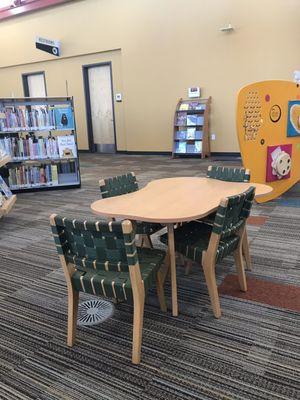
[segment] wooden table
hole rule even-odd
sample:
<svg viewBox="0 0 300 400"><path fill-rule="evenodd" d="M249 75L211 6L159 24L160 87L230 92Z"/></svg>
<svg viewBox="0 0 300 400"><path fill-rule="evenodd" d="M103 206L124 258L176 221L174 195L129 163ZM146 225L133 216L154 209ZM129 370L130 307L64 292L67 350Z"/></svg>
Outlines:
<svg viewBox="0 0 300 400"><path fill-rule="evenodd" d="M256 186L256 198L272 192L272 187L263 184L227 182L208 178L190 177L180 177L155 180L149 183L143 188L135 192L115 197L103 199L94 202L91 206L92 210L95 214L107 217L111 217L149 222L155 222L167 225L171 274L172 296L172 308L174 317L178 315L177 293L176 270L174 235L174 223L181 222L190 221L203 218L216 210L222 198L238 194L246 190L251 186Z"/></svg>

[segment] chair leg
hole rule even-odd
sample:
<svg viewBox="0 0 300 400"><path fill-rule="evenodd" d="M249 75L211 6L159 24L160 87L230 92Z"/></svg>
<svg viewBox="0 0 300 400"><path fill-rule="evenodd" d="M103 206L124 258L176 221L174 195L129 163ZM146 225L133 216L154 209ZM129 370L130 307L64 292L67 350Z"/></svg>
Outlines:
<svg viewBox="0 0 300 400"><path fill-rule="evenodd" d="M176 265L175 247L174 234L174 228L173 224L169 224L167 225L168 237L168 250L170 263L171 279L172 301L172 315L175 317L179 316L178 315L178 307L177 286Z"/></svg>
<svg viewBox="0 0 300 400"><path fill-rule="evenodd" d="M170 273L170 260L169 255L167 252L166 255L162 265L160 268L160 270L162 274L163 282L163 286L165 282L165 281ZM169 277L170 279L170 276Z"/></svg>
<svg viewBox="0 0 300 400"><path fill-rule="evenodd" d="M157 291L157 295L159 300L160 306L161 311L166 312L167 310L164 293L164 271L160 270L157 272L156 285Z"/></svg>
<svg viewBox="0 0 300 400"><path fill-rule="evenodd" d="M163 273L163 285L167 279L168 280L170 281L171 277L171 273L170 256L168 252L167 251L162 267L160 269Z"/></svg>
<svg viewBox="0 0 300 400"><path fill-rule="evenodd" d="M79 292L75 291L73 288L69 288L68 291L68 325L67 340L67 344L70 348L74 345L76 337L77 323L78 306L79 298Z"/></svg>
<svg viewBox="0 0 300 400"><path fill-rule="evenodd" d="M143 243L143 235L139 234L136 236L136 246L138 247L142 247Z"/></svg>
<svg viewBox="0 0 300 400"><path fill-rule="evenodd" d="M185 275L189 275L191 271L193 263L192 260L187 259L185 262Z"/></svg>
<svg viewBox="0 0 300 400"><path fill-rule="evenodd" d="M178 253L176 253L177 259L179 264L181 265L185 265L185 259L183 255L184 254Z"/></svg>
<svg viewBox="0 0 300 400"><path fill-rule="evenodd" d="M139 364L141 359L142 332L143 328L143 322L144 308L145 296L143 291L139 296L134 296L134 307L133 330L133 334L132 357L132 363L135 364Z"/></svg>
<svg viewBox="0 0 300 400"><path fill-rule="evenodd" d="M247 230L245 228L242 243L242 251L245 258L246 264L246 266L248 270L252 270L252 265L250 253L249 248L249 243L247 234Z"/></svg>
<svg viewBox="0 0 300 400"><path fill-rule="evenodd" d="M151 239L150 235L143 235L143 247L149 248L153 248L152 240Z"/></svg>
<svg viewBox="0 0 300 400"><path fill-rule="evenodd" d="M245 292L247 291L247 284L245 272L243 262L242 250L242 246L239 246L238 249L235 250L234 254L234 258L237 270L240 289Z"/></svg>
<svg viewBox="0 0 300 400"><path fill-rule="evenodd" d="M215 269L215 264L211 262L208 263L204 262L203 267L206 282L210 299L211 301L212 306L214 315L217 319L221 317L221 310L219 297L216 280Z"/></svg>

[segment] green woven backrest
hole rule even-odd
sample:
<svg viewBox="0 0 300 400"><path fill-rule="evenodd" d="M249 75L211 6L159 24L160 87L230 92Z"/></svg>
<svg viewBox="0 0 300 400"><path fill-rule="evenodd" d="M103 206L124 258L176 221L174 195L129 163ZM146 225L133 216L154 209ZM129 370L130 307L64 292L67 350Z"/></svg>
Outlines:
<svg viewBox="0 0 300 400"><path fill-rule="evenodd" d="M255 188L251 186L248 190L238 195L229 197L227 199L228 201L226 206L222 205L223 204L219 205L215 218L213 228L213 232L219 235L221 235L221 239L229 237L233 234L237 232L243 225L250 214L251 209L255 193Z"/></svg>
<svg viewBox="0 0 300 400"><path fill-rule="evenodd" d="M117 196L133 192L138 190L138 184L134 173L130 172L130 173L105 179L99 182L102 198L105 198Z"/></svg>
<svg viewBox="0 0 300 400"><path fill-rule="evenodd" d="M55 225L52 225L52 231L58 253L64 256L67 262L75 264L78 270L86 271L91 270L114 271L128 271L128 266L136 264L138 261L135 243L135 231L132 226L130 221L106 222L100 221L92 222L75 220L54 216Z"/></svg>
<svg viewBox="0 0 300 400"><path fill-rule="evenodd" d="M209 166L207 172L207 177L209 178L226 181L235 182L249 182L250 180L250 171L246 169L242 168L225 167L217 166Z"/></svg>

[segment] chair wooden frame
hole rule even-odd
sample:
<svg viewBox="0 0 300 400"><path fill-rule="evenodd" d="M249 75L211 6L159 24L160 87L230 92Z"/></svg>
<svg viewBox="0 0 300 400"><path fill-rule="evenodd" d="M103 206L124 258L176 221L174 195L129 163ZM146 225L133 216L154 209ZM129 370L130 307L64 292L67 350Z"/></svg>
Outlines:
<svg viewBox="0 0 300 400"><path fill-rule="evenodd" d="M207 250L202 252L202 258L199 263L202 265L208 290L208 291L212 306L214 315L217 319L221 317L221 310L219 297L217 285L216 280L216 275L215 271L216 265L217 252L221 236L222 235L212 232ZM239 231L235 232L240 238L239 244L237 248L233 253L237 271L240 288L243 291L247 291L247 285L246 278L243 261L242 250L243 239L245 232L245 223ZM228 203L228 199L222 199L220 205L226 207Z"/></svg>
<svg viewBox="0 0 300 400"><path fill-rule="evenodd" d="M244 232L242 239L242 254L245 260L245 265L246 263L247 270L251 271L252 269L252 264L249 246L249 243L246 226ZM250 179L250 171L249 169L241 168L236 168L232 167L233 169L240 170L242 169L246 178L240 182L248 182ZM186 260L184 264L185 266L185 273L186 275L190 274L192 268L192 264L193 264L191 260ZM217 177L213 177L209 176L209 174L212 170L213 166L209 165L207 171L207 178L212 179L218 179ZM230 167L219 167L222 168L232 168ZM203 221L204 223L208 223L204 220Z"/></svg>
<svg viewBox="0 0 300 400"><path fill-rule="evenodd" d="M245 227L244 237L243 235L242 244L242 253L245 259L247 269L252 271L252 264L249 247L249 243L247 234L247 230ZM226 167L219 167L224 169L228 168L232 168L234 170L243 170L244 174L244 179L240 181L242 182L249 182L250 180L251 173L249 169L242 168ZM208 176L211 170L212 172L213 167L214 166L210 165L207 170L207 177L210 179L218 179L220 178Z"/></svg>
<svg viewBox="0 0 300 400"><path fill-rule="evenodd" d="M140 266L136 255L127 254L129 261L129 257L137 260L133 265L128 261L129 272L132 290L134 311L133 320L133 333L132 356L132 364L139 364L141 360L142 335L145 297L145 291L141 273ZM76 338L79 295L81 293L75 290L72 283L72 276L76 270L75 265L66 261L65 255L59 254L60 261L63 269L68 291L68 312L67 335L67 344L69 347L73 347ZM166 312L167 310L164 294L164 283L168 269L168 255L157 273L156 282L157 293L160 307L163 312ZM122 229L124 234L131 234L133 230L132 223L128 220L124 220L122 223ZM56 214L52 214L50 217L50 223L52 227L56 226L55 220ZM132 243L125 243L125 245L132 246Z"/></svg>

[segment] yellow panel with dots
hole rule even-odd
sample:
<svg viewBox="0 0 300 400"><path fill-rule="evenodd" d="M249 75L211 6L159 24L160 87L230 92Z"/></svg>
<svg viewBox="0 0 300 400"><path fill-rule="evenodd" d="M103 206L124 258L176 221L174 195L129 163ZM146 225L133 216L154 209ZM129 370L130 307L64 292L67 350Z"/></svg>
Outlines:
<svg viewBox="0 0 300 400"><path fill-rule="evenodd" d="M253 83L242 88L238 93L237 106L237 130L240 149L244 167L251 170L251 182L265 183L273 187L273 191L269 194L258 199L259 202L265 202L278 197L289 189L300 180L300 87L295 82L278 80L272 80ZM272 155L273 161L267 173L267 165L270 160L270 150L275 149ZM288 136L288 119L290 119L290 125L294 131L293 136ZM288 145L292 145L291 156L284 152Z"/></svg>

